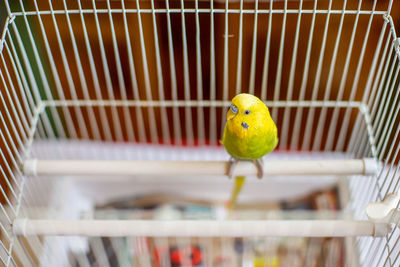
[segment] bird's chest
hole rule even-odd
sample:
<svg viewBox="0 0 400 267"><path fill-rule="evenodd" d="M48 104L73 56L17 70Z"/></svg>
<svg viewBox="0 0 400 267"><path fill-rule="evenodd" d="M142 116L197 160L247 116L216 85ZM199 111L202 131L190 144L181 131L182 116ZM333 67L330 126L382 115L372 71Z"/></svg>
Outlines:
<svg viewBox="0 0 400 267"><path fill-rule="evenodd" d="M228 128L225 137L224 144L229 143L229 148L227 148L228 152L232 155L237 158L242 158L244 159L253 157L253 151L257 150L261 146L263 145L265 138L265 133L262 129L258 129L254 127L251 129L241 129L237 127Z"/></svg>
<svg viewBox="0 0 400 267"><path fill-rule="evenodd" d="M252 123L248 128L244 128L241 124L242 123L230 123L232 124L227 124L228 131L230 132L233 137L239 139L244 142L248 142L249 140L255 136L259 135L261 130L258 124Z"/></svg>

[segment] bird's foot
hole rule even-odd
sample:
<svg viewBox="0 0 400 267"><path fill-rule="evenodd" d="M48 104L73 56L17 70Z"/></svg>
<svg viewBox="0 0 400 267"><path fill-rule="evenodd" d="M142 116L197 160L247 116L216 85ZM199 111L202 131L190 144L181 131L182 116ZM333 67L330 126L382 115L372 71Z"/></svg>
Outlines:
<svg viewBox="0 0 400 267"><path fill-rule="evenodd" d="M238 163L239 161L236 159L232 157L229 160L228 171L227 171L229 179L231 179L233 176L233 172L234 168Z"/></svg>
<svg viewBox="0 0 400 267"><path fill-rule="evenodd" d="M253 161L257 169L257 176L260 180L263 177L264 173L263 161L261 158Z"/></svg>

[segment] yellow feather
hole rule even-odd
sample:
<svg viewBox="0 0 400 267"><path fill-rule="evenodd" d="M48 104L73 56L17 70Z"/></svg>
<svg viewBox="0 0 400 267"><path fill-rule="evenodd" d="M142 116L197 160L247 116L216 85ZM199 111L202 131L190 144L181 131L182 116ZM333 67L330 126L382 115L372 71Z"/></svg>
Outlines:
<svg viewBox="0 0 400 267"><path fill-rule="evenodd" d="M231 198L229 204L229 210L232 211L236 205L237 199L238 196L244 184L245 180L245 176L238 176L236 177L235 178L235 182L234 187L232 191Z"/></svg>

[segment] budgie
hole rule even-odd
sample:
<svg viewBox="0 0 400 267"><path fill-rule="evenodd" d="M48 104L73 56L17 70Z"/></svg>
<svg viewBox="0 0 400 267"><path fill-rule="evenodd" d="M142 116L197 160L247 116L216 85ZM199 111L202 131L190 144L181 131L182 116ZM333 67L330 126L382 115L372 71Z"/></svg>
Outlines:
<svg viewBox="0 0 400 267"><path fill-rule="evenodd" d="M226 117L227 121L224 130L222 143L227 151L231 156L228 175L231 179L234 167L240 160L250 160L254 162L258 171L257 178L263 178L263 162L261 158L275 149L278 143L278 135L277 128L272 118L266 105L258 98L250 94L242 94L234 96ZM236 178L235 187L232 194L231 203L231 208L244 182L244 177L240 176Z"/></svg>

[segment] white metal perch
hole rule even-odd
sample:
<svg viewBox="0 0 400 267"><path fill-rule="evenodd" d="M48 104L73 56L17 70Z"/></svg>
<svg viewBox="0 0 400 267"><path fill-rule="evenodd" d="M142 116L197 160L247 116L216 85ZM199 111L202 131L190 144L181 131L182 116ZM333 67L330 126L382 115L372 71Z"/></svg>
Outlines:
<svg viewBox="0 0 400 267"><path fill-rule="evenodd" d="M31 159L24 162L24 174L29 175L113 175L129 176L136 175L156 175L160 176L177 175L227 175L228 162L224 161L134 161L78 160L43 160ZM366 158L364 159L332 160L276 160L264 161L264 176L290 175L374 175L378 168L377 162L373 159ZM234 175L256 175L257 171L254 165L250 162L239 162L234 171Z"/></svg>
<svg viewBox="0 0 400 267"><path fill-rule="evenodd" d="M106 236L110 237L123 236L179 237L211 237L215 236L224 237L239 237L260 236L283 237L301 237L305 236L314 237L336 237L359 236L372 236L381 237L387 235L391 230L390 224L384 223L376 223L368 221L324 220L268 220L264 221L258 220L233 221L189 220L160 221L148 220L40 220L18 219L14 221L13 230L15 234L24 236L35 235L80 236Z"/></svg>

